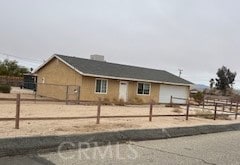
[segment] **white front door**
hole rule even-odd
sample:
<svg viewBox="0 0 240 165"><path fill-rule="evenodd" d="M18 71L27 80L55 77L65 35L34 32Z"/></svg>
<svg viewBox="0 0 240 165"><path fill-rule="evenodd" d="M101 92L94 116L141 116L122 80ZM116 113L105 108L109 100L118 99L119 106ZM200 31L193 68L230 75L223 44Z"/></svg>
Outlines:
<svg viewBox="0 0 240 165"><path fill-rule="evenodd" d="M123 99L126 103L127 99L128 87L128 82L124 81L120 81L119 92L119 99Z"/></svg>

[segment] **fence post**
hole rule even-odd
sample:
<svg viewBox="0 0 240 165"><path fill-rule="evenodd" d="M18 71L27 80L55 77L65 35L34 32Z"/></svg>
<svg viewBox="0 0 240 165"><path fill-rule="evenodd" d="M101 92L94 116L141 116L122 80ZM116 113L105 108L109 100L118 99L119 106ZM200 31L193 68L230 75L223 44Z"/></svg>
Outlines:
<svg viewBox="0 0 240 165"><path fill-rule="evenodd" d="M34 102L36 105L36 102L37 94L35 90L34 95Z"/></svg>
<svg viewBox="0 0 240 165"><path fill-rule="evenodd" d="M170 99L170 107L174 106L173 105L173 96L171 96Z"/></svg>
<svg viewBox="0 0 240 165"><path fill-rule="evenodd" d="M19 125L20 113L20 94L17 94L16 103L16 111L15 124L15 129L19 129Z"/></svg>
<svg viewBox="0 0 240 165"><path fill-rule="evenodd" d="M69 86L67 84L66 91L66 99L65 102L66 100L66 105L68 105L68 94Z"/></svg>
<svg viewBox="0 0 240 165"><path fill-rule="evenodd" d="M151 100L150 105L150 107L149 118L150 123L152 120L152 114L153 106L153 102Z"/></svg>
<svg viewBox="0 0 240 165"><path fill-rule="evenodd" d="M100 119L101 105L101 98L99 98L97 110L97 119L96 124L100 124Z"/></svg>
<svg viewBox="0 0 240 165"><path fill-rule="evenodd" d="M203 110L205 107L205 99L203 99Z"/></svg>
<svg viewBox="0 0 240 165"><path fill-rule="evenodd" d="M237 102L236 108L235 121L237 119L238 115L238 110L239 102Z"/></svg>
<svg viewBox="0 0 240 165"><path fill-rule="evenodd" d="M186 116L186 120L188 120L189 115L189 111L190 103L189 98L187 101L187 105Z"/></svg>
<svg viewBox="0 0 240 165"><path fill-rule="evenodd" d="M214 120L216 120L217 110L217 103L215 103L214 118Z"/></svg>
<svg viewBox="0 0 240 165"><path fill-rule="evenodd" d="M80 104L80 86L78 86L78 87L77 91L78 89L77 98L77 104Z"/></svg>
<svg viewBox="0 0 240 165"><path fill-rule="evenodd" d="M232 103L233 103L231 99L230 110L231 112L232 110Z"/></svg>
<svg viewBox="0 0 240 165"><path fill-rule="evenodd" d="M223 102L222 107L222 111L225 111L225 106Z"/></svg>

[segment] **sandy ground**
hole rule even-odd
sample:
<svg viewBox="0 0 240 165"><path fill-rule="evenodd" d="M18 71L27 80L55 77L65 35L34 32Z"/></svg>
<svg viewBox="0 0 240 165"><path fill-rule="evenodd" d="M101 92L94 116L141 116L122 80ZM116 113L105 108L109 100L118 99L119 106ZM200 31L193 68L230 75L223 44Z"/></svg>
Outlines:
<svg viewBox="0 0 240 165"><path fill-rule="evenodd" d="M34 91L32 90L22 88L22 89L18 87L11 87L11 93L16 94L17 93L30 94L34 94Z"/></svg>
<svg viewBox="0 0 240 165"><path fill-rule="evenodd" d="M15 123L14 121L0 121L0 138L8 137L31 136L57 135L70 134L78 134L94 132L111 131L130 129L164 128L169 127L176 127L191 126L213 124L228 124L240 122L240 120L213 120L191 117L186 122L185 117L154 117L152 122L148 122L148 117L143 118L115 118L101 119L100 124L96 125L96 119L59 120L36 120L20 121L20 129L14 129ZM20 117L57 117L96 116L97 112L97 106L75 105L65 105L62 103L32 103L22 102ZM101 115L111 116L112 115L149 115L149 106L145 105L139 106L101 106ZM0 101L0 118L10 118L15 117L15 109L16 107L15 102ZM172 112L175 108L168 108L161 105L155 105L153 108L153 114L186 114L186 107L179 107L181 113ZM7 97L15 97L16 94L12 93L13 94L0 94L0 98ZM22 94L22 98L29 98L34 97L33 95L28 93L29 94ZM191 108L190 113L195 113L196 108Z"/></svg>
<svg viewBox="0 0 240 165"><path fill-rule="evenodd" d="M21 98L32 99L34 99L35 98L35 94L34 91L26 89L21 89L18 87L11 87L11 93L9 94L4 93L0 93L0 98L16 98L17 93L18 94L21 94ZM38 97L36 98L41 99L43 97Z"/></svg>

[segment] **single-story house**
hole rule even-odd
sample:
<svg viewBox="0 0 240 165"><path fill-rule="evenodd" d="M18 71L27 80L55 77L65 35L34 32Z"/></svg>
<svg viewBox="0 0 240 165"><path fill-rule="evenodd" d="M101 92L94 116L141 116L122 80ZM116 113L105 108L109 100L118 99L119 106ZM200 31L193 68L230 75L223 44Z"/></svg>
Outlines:
<svg viewBox="0 0 240 165"><path fill-rule="evenodd" d="M144 102L149 102L152 100L158 103L169 103L171 96L183 98L188 98L190 93L190 86L192 83L166 71L119 64L107 62L99 55L95 55L90 59L86 59L56 54L51 57L34 72L38 77L37 94L39 95L61 99L65 99L77 93L75 98L88 101L95 101L101 98L106 99L110 101L122 99L126 102L136 99L140 99ZM185 103L185 100L173 100L177 103ZM73 87L74 89L66 88L66 86ZM79 88L79 94L77 91ZM72 90L72 92L68 91Z"/></svg>

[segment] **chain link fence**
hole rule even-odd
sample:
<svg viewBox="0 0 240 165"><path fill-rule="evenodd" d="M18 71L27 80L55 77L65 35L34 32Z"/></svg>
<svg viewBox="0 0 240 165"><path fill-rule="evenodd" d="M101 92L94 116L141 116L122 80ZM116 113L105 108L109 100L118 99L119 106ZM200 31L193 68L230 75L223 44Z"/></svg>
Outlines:
<svg viewBox="0 0 240 165"><path fill-rule="evenodd" d="M36 86L36 94L40 96L43 96L60 100L64 100L68 103L69 102L79 102L80 98L80 86L74 85L60 85L54 84L38 83Z"/></svg>

